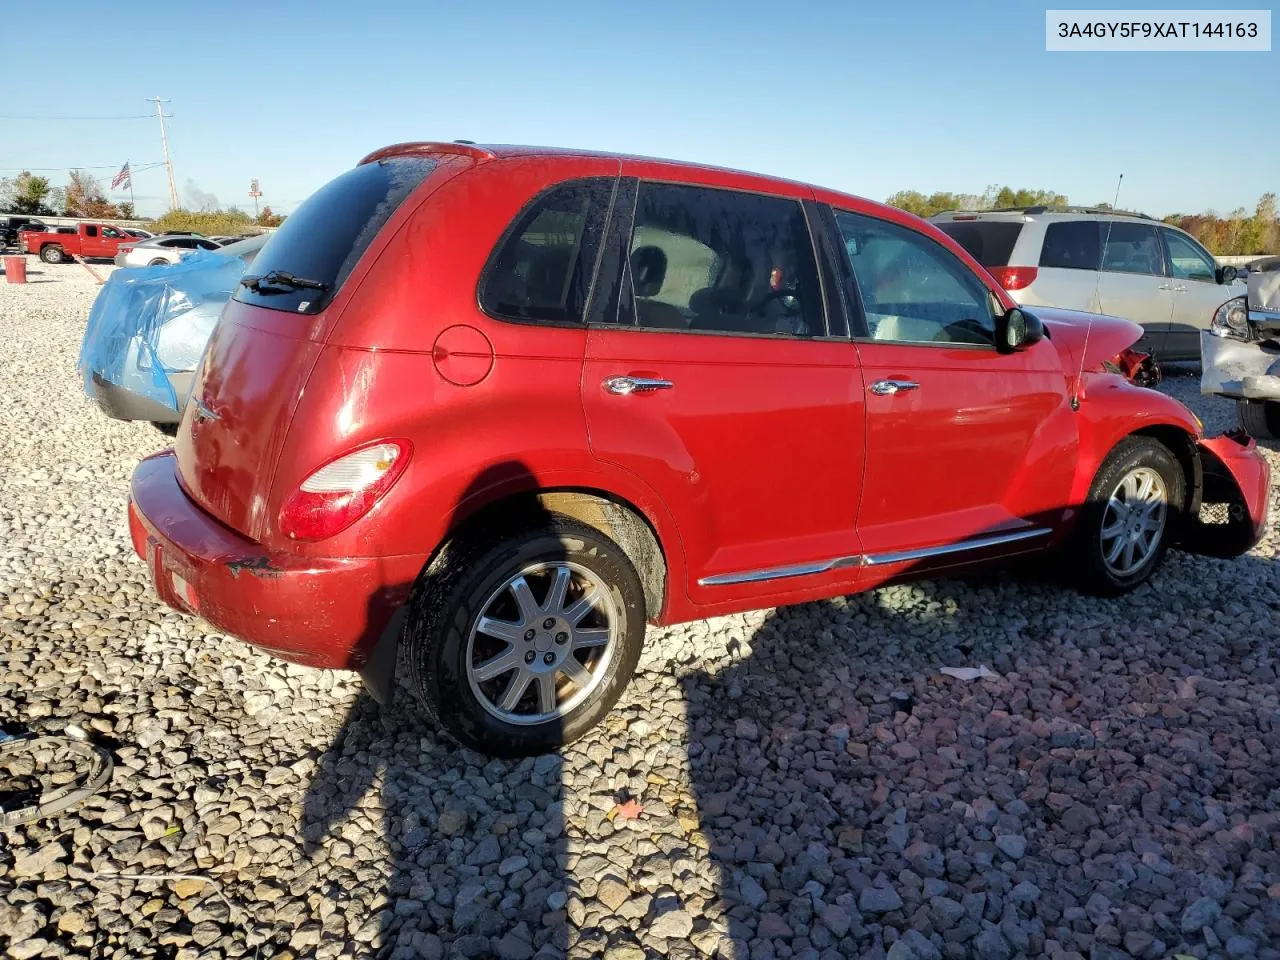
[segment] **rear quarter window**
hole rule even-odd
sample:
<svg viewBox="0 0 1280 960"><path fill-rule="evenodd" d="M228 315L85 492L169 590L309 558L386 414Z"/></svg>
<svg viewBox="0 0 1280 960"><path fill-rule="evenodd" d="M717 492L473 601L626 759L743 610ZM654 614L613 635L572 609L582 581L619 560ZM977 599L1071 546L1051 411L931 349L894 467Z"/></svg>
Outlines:
<svg viewBox="0 0 1280 960"><path fill-rule="evenodd" d="M317 191L286 219L258 254L253 265L253 275L264 276L276 270L325 284L326 290L263 285L257 291L242 285L233 298L244 303L289 312L316 313L333 299L362 256L400 204L417 188L437 166L435 158L416 156L392 156L351 169Z"/></svg>
<svg viewBox="0 0 1280 960"><path fill-rule="evenodd" d="M985 267L1008 265L1013 249L1022 230L1023 224L1019 222L987 221L949 221L935 224L968 252L971 256Z"/></svg>
<svg viewBox="0 0 1280 960"><path fill-rule="evenodd" d="M1100 244L1100 222L1084 220L1051 223L1047 225L1039 262L1039 266L1049 268L1076 269L1095 271L1099 268Z"/></svg>

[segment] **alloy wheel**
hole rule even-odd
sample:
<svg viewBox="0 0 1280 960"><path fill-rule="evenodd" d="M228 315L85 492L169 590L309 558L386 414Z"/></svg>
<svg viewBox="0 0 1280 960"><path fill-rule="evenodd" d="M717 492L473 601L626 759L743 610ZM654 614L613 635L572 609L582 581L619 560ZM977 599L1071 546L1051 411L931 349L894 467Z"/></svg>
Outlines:
<svg viewBox="0 0 1280 960"><path fill-rule="evenodd" d="M485 601L468 634L466 654L467 679L473 693L486 712L507 723L530 726L565 717L578 706L601 684L618 645L620 620L612 592L601 578L585 567L569 561L531 563L503 582Z"/></svg>
<svg viewBox="0 0 1280 960"><path fill-rule="evenodd" d="M1110 572L1118 577L1127 577L1143 567L1159 548L1168 515L1168 491L1163 477L1153 468L1138 465L1124 474L1108 499L1103 513L1100 539L1103 561Z"/></svg>

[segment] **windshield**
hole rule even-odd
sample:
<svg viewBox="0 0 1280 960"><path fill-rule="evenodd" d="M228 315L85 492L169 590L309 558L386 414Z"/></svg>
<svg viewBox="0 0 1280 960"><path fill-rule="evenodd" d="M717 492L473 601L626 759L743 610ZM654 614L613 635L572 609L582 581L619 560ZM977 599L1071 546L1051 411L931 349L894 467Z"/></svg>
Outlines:
<svg viewBox="0 0 1280 960"><path fill-rule="evenodd" d="M346 172L309 197L272 236L254 262L254 275L280 274L314 281L313 285L283 289L279 286L239 287L234 298L241 302L288 312L314 313L322 309L334 296L393 212L435 167L436 161L428 156L388 157L374 163L364 164Z"/></svg>

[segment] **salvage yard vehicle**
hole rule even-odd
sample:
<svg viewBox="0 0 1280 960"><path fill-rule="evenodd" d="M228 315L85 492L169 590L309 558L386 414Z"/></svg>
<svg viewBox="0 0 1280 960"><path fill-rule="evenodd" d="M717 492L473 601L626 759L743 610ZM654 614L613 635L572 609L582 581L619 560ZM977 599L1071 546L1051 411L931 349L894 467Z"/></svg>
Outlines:
<svg viewBox="0 0 1280 960"><path fill-rule="evenodd" d="M78 364L86 392L110 418L148 421L164 432L172 434L186 405L198 362L221 313L243 274L267 239L257 237L211 250L194 252L179 264L115 271L109 276L95 300L87 322Z"/></svg>
<svg viewBox="0 0 1280 960"><path fill-rule="evenodd" d="M1057 550L1085 589L1115 595L1147 582L1171 546L1230 557L1258 542L1266 516L1269 469L1251 441L1235 435L1205 439L1197 417L1171 398L1129 382L1119 370L1141 328L1124 320L1051 309L1023 310L961 246L927 222L875 202L776 178L666 161L534 148L411 142L376 151L313 195L273 234L224 311L202 361L173 449L140 462L132 481L128 521L162 600L278 657L316 667L359 669L374 697L388 701L399 648L426 711L459 742L494 755L536 754L576 739L609 711L633 673L649 623L662 624L824 598L1032 553Z"/></svg>
<svg viewBox="0 0 1280 960"><path fill-rule="evenodd" d="M131 267L154 266L177 263L196 250L218 250L223 245L195 234L177 234L167 233L140 240L132 239L119 247L113 259L117 267Z"/></svg>
<svg viewBox="0 0 1280 960"><path fill-rule="evenodd" d="M23 252L38 255L45 263L56 264L78 256L87 259L108 259L113 257L121 244L132 242L133 238L119 228L99 223L80 223L73 226L46 227L41 230L22 229L19 233L19 244Z"/></svg>
<svg viewBox="0 0 1280 960"><path fill-rule="evenodd" d="M1202 337L1202 393L1221 396L1236 400L1240 425L1252 437L1270 440L1280 439L1280 257L1249 273L1247 295L1227 302L1215 313L1211 327Z"/></svg>
<svg viewBox="0 0 1280 960"><path fill-rule="evenodd" d="M57 230L20 230L19 242L23 252L37 255L46 263L57 264L76 256L88 259L108 259L114 257L119 246L135 240L122 230L106 224L94 223L81 223L72 228L65 228L68 232Z"/></svg>
<svg viewBox="0 0 1280 960"><path fill-rule="evenodd" d="M25 216L9 216L0 218L0 248L9 245L16 245L18 241L18 235L21 230L43 231L47 229L46 225L41 221Z"/></svg>
<svg viewBox="0 0 1280 960"><path fill-rule="evenodd" d="M1021 306L1050 306L1121 316L1144 326L1143 348L1160 360L1198 360L1201 332L1207 329L1215 311L1225 302L1244 293L1244 283L1236 281L1236 267L1220 265L1190 233L1140 214L1097 208L1040 206L986 211L948 211L930 219L982 263Z"/></svg>

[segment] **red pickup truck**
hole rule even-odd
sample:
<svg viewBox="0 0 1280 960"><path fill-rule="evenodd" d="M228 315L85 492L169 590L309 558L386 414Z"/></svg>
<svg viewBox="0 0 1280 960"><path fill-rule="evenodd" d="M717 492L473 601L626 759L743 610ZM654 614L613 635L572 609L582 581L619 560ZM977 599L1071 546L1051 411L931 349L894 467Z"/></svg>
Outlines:
<svg viewBox="0 0 1280 960"><path fill-rule="evenodd" d="M135 238L112 226L96 223L79 223L74 232L32 231L19 231L19 242L22 250L27 253L38 254L43 261L52 264L60 263L73 256L88 258L114 258L118 245L128 242L137 242Z"/></svg>

